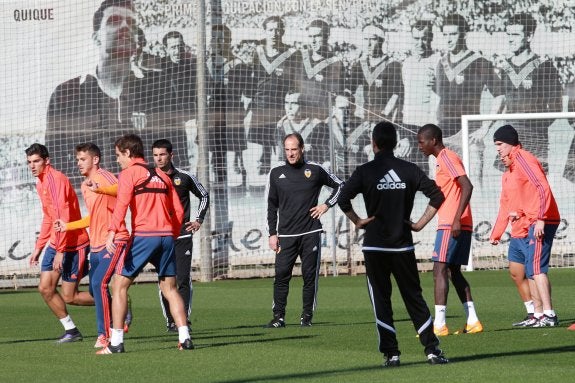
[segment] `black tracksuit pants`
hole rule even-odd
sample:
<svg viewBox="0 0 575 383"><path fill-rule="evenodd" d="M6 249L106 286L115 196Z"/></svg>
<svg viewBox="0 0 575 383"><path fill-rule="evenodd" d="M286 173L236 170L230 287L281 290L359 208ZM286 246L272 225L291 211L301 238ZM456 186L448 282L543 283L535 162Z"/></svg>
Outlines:
<svg viewBox="0 0 575 383"><path fill-rule="evenodd" d="M176 282L178 291L183 301L185 312L188 318L188 323L191 312L192 294L193 293L192 286L191 268L193 241L192 236L176 239L175 244L176 272ZM171 314L169 304L160 291L161 302L165 318L166 318L167 324L174 323L174 320Z"/></svg>
<svg viewBox="0 0 575 383"><path fill-rule="evenodd" d="M304 285L302 293L303 307L302 314L313 315L316 303L316 298L318 283L319 266L321 255L321 232L317 232L294 237L279 237L280 252L276 254L275 263L274 295L273 312L275 317L285 317L289 285L292 275L293 268L298 256L300 256L302 273Z"/></svg>
<svg viewBox="0 0 575 383"><path fill-rule="evenodd" d="M391 274L395 278L401 295L414 326L419 336L419 340L424 347L426 356L438 349L439 341L433 331L433 321L428 307L422 295L422 291L414 251L397 253L373 251L364 251L367 281L371 301L374 308L379 341L379 351L386 355L400 355L394 324L391 297L392 289Z"/></svg>

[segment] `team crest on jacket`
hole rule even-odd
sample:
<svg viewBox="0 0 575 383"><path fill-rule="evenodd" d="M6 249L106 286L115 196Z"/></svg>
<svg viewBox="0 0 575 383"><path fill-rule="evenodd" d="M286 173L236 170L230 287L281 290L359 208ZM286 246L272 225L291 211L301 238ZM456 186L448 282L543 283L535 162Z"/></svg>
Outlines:
<svg viewBox="0 0 575 383"><path fill-rule="evenodd" d="M179 177L175 177L173 181L175 185L179 186L181 183L181 179Z"/></svg>
<svg viewBox="0 0 575 383"><path fill-rule="evenodd" d="M311 170L309 169L305 169L304 174L306 178L309 178L311 175Z"/></svg>

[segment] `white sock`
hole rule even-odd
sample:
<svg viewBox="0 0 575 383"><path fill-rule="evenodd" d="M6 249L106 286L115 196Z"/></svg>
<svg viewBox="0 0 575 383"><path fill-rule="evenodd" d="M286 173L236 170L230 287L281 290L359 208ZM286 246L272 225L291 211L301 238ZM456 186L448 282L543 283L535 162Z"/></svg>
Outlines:
<svg viewBox="0 0 575 383"><path fill-rule="evenodd" d="M434 326L438 328L440 328L446 324L446 306L444 305L435 305L435 313Z"/></svg>
<svg viewBox="0 0 575 383"><path fill-rule="evenodd" d="M189 331L188 327L186 326L180 326L182 327L178 327L178 334L179 342L182 343L186 340L190 338Z"/></svg>
<svg viewBox="0 0 575 383"><path fill-rule="evenodd" d="M544 314L540 312L535 312L534 314L535 318L540 319L542 317L543 317Z"/></svg>
<svg viewBox="0 0 575 383"><path fill-rule="evenodd" d="M556 314L554 310L544 310L544 315L549 316L547 317L552 317L556 316Z"/></svg>
<svg viewBox="0 0 575 383"><path fill-rule="evenodd" d="M473 301L468 301L463 304L464 310L466 314L467 318L467 324L473 324L479 321L479 320L477 316Z"/></svg>
<svg viewBox="0 0 575 383"><path fill-rule="evenodd" d="M111 335L110 344L113 346L117 346L123 343L124 333L123 328L118 329L112 328L111 331Z"/></svg>
<svg viewBox="0 0 575 383"><path fill-rule="evenodd" d="M533 314L535 310L534 305L534 304L533 300L528 301L524 302L524 304L528 314Z"/></svg>
<svg viewBox="0 0 575 383"><path fill-rule="evenodd" d="M66 316L66 317L59 319L63 326L65 330L71 330L75 328L77 328L76 327L73 321L69 315Z"/></svg>

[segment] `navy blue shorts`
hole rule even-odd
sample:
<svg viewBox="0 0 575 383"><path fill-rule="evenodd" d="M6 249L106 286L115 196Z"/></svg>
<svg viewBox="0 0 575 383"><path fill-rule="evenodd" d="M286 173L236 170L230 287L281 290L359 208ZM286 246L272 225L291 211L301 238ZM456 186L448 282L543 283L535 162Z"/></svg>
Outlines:
<svg viewBox="0 0 575 383"><path fill-rule="evenodd" d="M432 260L435 262L439 262L457 265L467 265L468 263L471 244L471 237L472 233L469 231L461 231L458 237L454 238L451 234L451 230L437 230L436 238Z"/></svg>
<svg viewBox="0 0 575 383"><path fill-rule="evenodd" d="M125 257L119 261L118 268L121 275L131 278L135 278L142 270L149 261L155 267L159 277L172 276L176 276L176 266L174 246L176 240L171 236L147 237L135 236L131 238Z"/></svg>
<svg viewBox="0 0 575 383"><path fill-rule="evenodd" d="M64 253L61 276L63 282L76 282L82 279L88 272L88 268L87 255L90 251L90 247L87 246L77 251L69 252ZM41 272L49 271L53 271L53 264L56 253L56 249L49 245L45 250L41 265Z"/></svg>

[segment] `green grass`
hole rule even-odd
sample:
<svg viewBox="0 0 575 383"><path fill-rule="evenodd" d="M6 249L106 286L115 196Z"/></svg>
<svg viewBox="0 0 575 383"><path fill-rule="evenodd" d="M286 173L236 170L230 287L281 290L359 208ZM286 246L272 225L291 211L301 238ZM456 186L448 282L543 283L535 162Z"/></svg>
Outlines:
<svg viewBox="0 0 575 383"><path fill-rule="evenodd" d="M321 278L317 309L312 328L299 328L301 303L301 278L293 278L285 329L265 329L261 326L271 319L272 279L220 281L212 283L195 283L192 322L196 349L190 352L176 351L177 336L166 333L155 284L134 285L130 290L133 302L134 324L125 338L126 354L97 356L93 347L96 333L93 308L71 307L71 315L85 336L84 342L56 346L53 341L62 333L62 328L35 290L0 291L1 328L0 335L0 382L161 382L165 381L214 382L413 382L424 379L428 382L512 382L571 381L575 373L575 333L565 329L575 318L572 290L573 269L553 269L551 275L555 307L562 322L561 328L512 329L510 324L526 314L506 271L479 271L465 274L471 284L478 313L486 331L481 334L450 336L441 339L441 346L452 363L444 366L426 365L422 349L396 289L394 293L394 309L403 365L397 369L381 369L382 357L378 352L373 313L367 294L365 276L351 277L346 276ZM453 331L464 324L463 310L452 287L448 305L448 327ZM421 276L427 302L432 306L432 275L424 272Z"/></svg>

